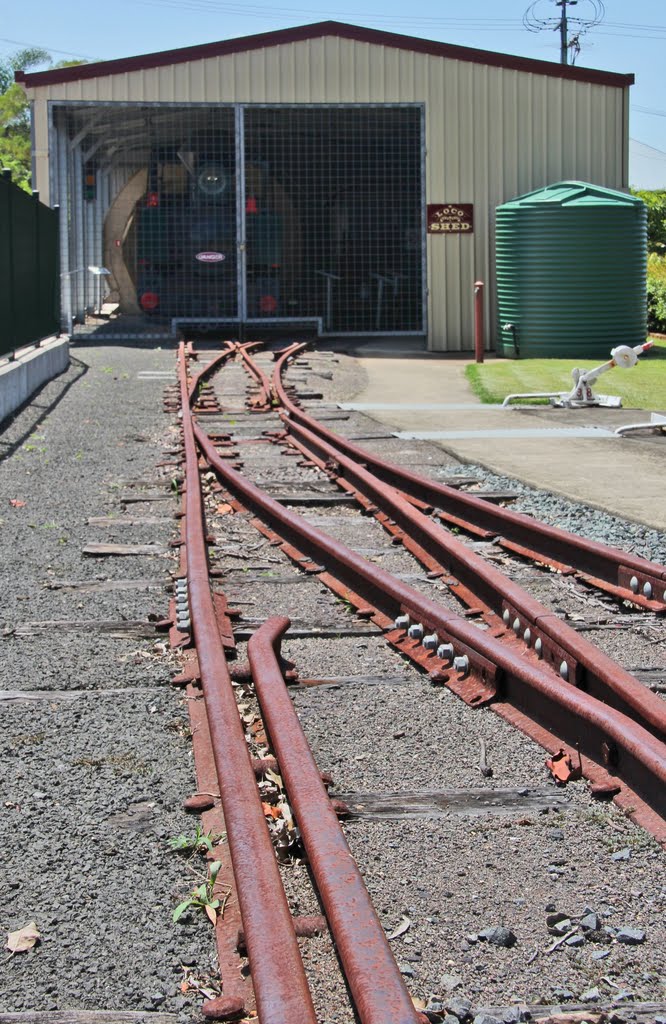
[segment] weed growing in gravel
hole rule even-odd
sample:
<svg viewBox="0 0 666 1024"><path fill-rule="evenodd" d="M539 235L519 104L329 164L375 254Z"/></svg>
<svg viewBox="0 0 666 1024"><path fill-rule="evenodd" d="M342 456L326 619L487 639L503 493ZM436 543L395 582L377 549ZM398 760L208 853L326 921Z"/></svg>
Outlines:
<svg viewBox="0 0 666 1024"><path fill-rule="evenodd" d="M194 835L188 835L182 834L172 837L168 841L169 845L174 852L184 852L192 854L196 852L212 852L214 845L222 840L225 836L211 832L204 833L200 825L197 825Z"/></svg>
<svg viewBox="0 0 666 1024"><path fill-rule="evenodd" d="M214 860L209 866L209 876L206 881L194 888L188 897L177 906L173 912L172 919L175 924L186 911L192 908L204 910L210 921L215 924L218 913L223 914L229 895L228 891L217 897L214 892L218 874L222 863Z"/></svg>

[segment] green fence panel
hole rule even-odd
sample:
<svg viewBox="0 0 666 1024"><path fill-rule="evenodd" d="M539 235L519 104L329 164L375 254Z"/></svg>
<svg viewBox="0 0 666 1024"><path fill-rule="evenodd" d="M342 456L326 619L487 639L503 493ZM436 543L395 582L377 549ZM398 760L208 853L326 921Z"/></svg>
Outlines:
<svg viewBox="0 0 666 1024"><path fill-rule="evenodd" d="M5 355L24 345L32 344L59 330L59 264L58 211L50 209L12 183L8 173L3 172L0 178L0 355Z"/></svg>

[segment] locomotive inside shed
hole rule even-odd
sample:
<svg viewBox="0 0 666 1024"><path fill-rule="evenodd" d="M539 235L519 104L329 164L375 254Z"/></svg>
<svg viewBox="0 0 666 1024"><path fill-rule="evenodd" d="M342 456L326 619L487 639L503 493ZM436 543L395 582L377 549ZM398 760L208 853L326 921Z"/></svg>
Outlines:
<svg viewBox="0 0 666 1024"><path fill-rule="evenodd" d="M320 334L424 332L424 227L422 109L419 104L358 106L346 105L94 105L85 103L57 110L55 143L70 170L61 181L72 193L64 198L75 215L75 191L82 182L83 262L104 267L96 301L117 304L120 314L153 322L209 327L227 324L311 324Z"/></svg>

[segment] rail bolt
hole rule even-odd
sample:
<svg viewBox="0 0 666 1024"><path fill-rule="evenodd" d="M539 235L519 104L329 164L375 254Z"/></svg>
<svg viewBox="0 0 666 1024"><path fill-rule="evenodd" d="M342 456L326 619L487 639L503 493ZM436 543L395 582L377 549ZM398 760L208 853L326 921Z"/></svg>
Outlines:
<svg viewBox="0 0 666 1024"><path fill-rule="evenodd" d="M466 654L454 658L453 665L454 670L459 672L466 676L469 674L470 669L469 660Z"/></svg>
<svg viewBox="0 0 666 1024"><path fill-rule="evenodd" d="M408 632L408 636L412 639L418 640L422 640L424 635L424 626L420 623L415 623L409 627Z"/></svg>
<svg viewBox="0 0 666 1024"><path fill-rule="evenodd" d="M559 670L560 675L563 680L567 681L569 677L569 667L566 661L562 661Z"/></svg>
<svg viewBox="0 0 666 1024"><path fill-rule="evenodd" d="M520 618L515 618L512 625L513 630L517 636L520 634L521 628Z"/></svg>
<svg viewBox="0 0 666 1024"><path fill-rule="evenodd" d="M454 649L452 644L448 643L443 643L437 649L437 657L442 660L448 662L452 662L454 658Z"/></svg>
<svg viewBox="0 0 666 1024"><path fill-rule="evenodd" d="M526 645L530 645L532 635L529 626L524 631L523 635L523 639Z"/></svg>
<svg viewBox="0 0 666 1024"><path fill-rule="evenodd" d="M643 594L647 599L651 599L653 591L652 585L650 582L646 582L643 587Z"/></svg>
<svg viewBox="0 0 666 1024"><path fill-rule="evenodd" d="M538 657L541 658L543 654L543 642L541 638L537 637L534 645L534 649Z"/></svg>
<svg viewBox="0 0 666 1024"><path fill-rule="evenodd" d="M509 609L505 609L502 617L505 624L507 625L510 623L511 615Z"/></svg>
<svg viewBox="0 0 666 1024"><path fill-rule="evenodd" d="M633 576L630 581L629 587L634 594L638 593L639 586L639 582L636 576Z"/></svg>
<svg viewBox="0 0 666 1024"><path fill-rule="evenodd" d="M410 624L410 617L407 615L401 615L395 618L394 625L396 629L408 629Z"/></svg>
<svg viewBox="0 0 666 1024"><path fill-rule="evenodd" d="M439 642L437 634L433 633L424 637L423 642L423 646L428 650L436 650L438 646Z"/></svg>

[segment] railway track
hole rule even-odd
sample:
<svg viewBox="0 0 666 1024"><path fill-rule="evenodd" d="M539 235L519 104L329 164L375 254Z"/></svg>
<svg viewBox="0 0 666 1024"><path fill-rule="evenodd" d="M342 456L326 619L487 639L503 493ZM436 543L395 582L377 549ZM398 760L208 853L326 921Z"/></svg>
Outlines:
<svg viewBox="0 0 666 1024"><path fill-rule="evenodd" d="M315 1019L289 908L279 877L256 779L266 788L287 789L280 822L295 816L357 1015L362 1022L420 1019L359 874L350 874L352 861L325 787L291 707L283 676L293 683L297 676L280 654L280 639L350 638L367 643L382 639L425 671L436 688L446 687L474 708L487 706L552 752L553 771L561 782L584 774L598 797L611 797L662 842L666 839L664 702L442 526L447 520L485 540L499 538L511 551L573 574L651 613L664 610L664 568L540 527L530 534L526 518L407 473L334 435L293 403L280 379L287 362L302 350L296 345L279 359L272 382L248 346L228 344L219 356L188 377L194 355L191 345L179 352L179 382L185 462L181 567L173 610L172 644L183 647L193 634L197 649L182 677L197 700L196 682L201 679L241 918L260 1022ZM332 621L315 625L275 616L264 626L230 608L228 594L212 594L207 568L233 582L233 560L246 549L248 525L265 538L258 549L283 552L297 569L279 588L272 567L253 578L253 592L270 589L272 610L279 610L278 590L291 593L298 580L317 581L340 599ZM348 509L350 498L364 514L363 524L390 536L387 548L351 546L332 533L357 534L359 517ZM245 980L203 1011L220 1018L251 1008L252 998ZM255 710L252 761L237 708L234 686ZM289 508L297 506L338 511L331 533ZM297 460L296 491L280 495L285 472L275 481L276 446L290 469ZM217 924L221 963L229 959L235 920ZM247 663L228 670L226 659L245 635L251 635ZM222 525L231 543L211 560L205 550ZM335 675L305 680L307 690L336 685ZM491 775L481 741L481 776ZM248 566L236 564L236 591ZM237 554L232 548L241 532L245 538ZM203 467L204 494L198 489Z"/></svg>

